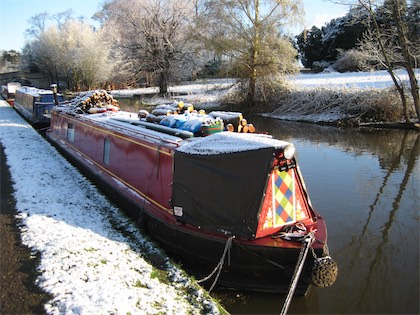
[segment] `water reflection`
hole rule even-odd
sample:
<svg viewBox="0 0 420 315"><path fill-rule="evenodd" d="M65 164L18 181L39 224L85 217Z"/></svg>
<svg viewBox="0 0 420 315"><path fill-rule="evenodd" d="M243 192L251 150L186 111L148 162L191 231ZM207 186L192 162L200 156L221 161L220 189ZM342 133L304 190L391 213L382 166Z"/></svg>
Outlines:
<svg viewBox="0 0 420 315"><path fill-rule="evenodd" d="M328 225L330 251L340 268L338 281L331 287L324 289L314 289L306 296L293 299L289 314L419 314L419 224L420 164L419 157L420 143L419 134L413 131L356 129L343 130L327 127L254 118L253 122L259 130L266 130L276 137L293 142L297 146L299 153L298 157L306 183L314 205L326 219ZM227 309L235 314L278 314L284 300L284 295L252 295L236 292L224 299Z"/></svg>
<svg viewBox="0 0 420 315"><path fill-rule="evenodd" d="M339 265L339 276L337 281L332 287L323 289L313 288L306 296L294 298L289 309L289 314L419 314L419 259L420 137L417 132L400 130L350 129L343 129L300 123L286 122L255 117L250 119L259 130L266 131L277 138L293 142L298 149L298 158L313 204L327 221L330 252ZM279 314L286 296L265 294L252 294L241 292L216 292L216 296L221 299L223 305L233 314Z"/></svg>

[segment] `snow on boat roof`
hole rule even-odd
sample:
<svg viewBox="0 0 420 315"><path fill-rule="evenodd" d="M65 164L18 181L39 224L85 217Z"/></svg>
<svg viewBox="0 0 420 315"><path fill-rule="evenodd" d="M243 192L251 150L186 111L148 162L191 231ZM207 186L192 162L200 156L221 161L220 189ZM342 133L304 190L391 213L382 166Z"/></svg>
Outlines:
<svg viewBox="0 0 420 315"><path fill-rule="evenodd" d="M34 87L30 87L24 86L20 88L16 91L20 91L27 94L32 94L30 95L36 96L44 94L52 94L54 93L50 90L46 90L40 89Z"/></svg>
<svg viewBox="0 0 420 315"><path fill-rule="evenodd" d="M206 155L212 155L245 151L249 151L272 147L277 149L286 147L290 143L285 141L272 138L272 136L259 134L238 133L230 132L221 132L202 138L193 138L191 142L188 142L176 149L177 151L189 154Z"/></svg>
<svg viewBox="0 0 420 315"><path fill-rule="evenodd" d="M183 140L179 137L175 136L152 130L141 126L130 124L130 121L138 121L138 119L133 119L137 114L123 111L118 112L109 112L94 114L82 114L81 116L89 119L94 120L100 123L106 124L107 128L112 129L116 127L124 128L124 133L131 136L136 137L142 137L149 136L157 138L161 140L165 140L171 142L180 142ZM126 119L126 121L120 120L117 119ZM116 129L115 131L120 131ZM128 132L132 131L132 133Z"/></svg>

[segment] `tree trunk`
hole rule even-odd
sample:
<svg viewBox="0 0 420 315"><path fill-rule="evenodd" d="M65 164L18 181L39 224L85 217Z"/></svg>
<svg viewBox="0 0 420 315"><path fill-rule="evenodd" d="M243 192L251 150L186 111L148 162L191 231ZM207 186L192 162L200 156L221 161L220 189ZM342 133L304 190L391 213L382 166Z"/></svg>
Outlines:
<svg viewBox="0 0 420 315"><path fill-rule="evenodd" d="M159 93L162 94L166 94L168 90L169 73L167 69L165 69L160 72L158 80L159 89Z"/></svg>
<svg viewBox="0 0 420 315"><path fill-rule="evenodd" d="M379 25L378 25L375 14L372 9L371 5L371 1L369 0L369 6L361 0L359 2L368 12L373 21L378 42L381 52L384 58L385 63L387 72L389 73L394 84L400 96L402 106L405 118L407 123L411 121L408 113L406 97L405 96L404 87L402 83L398 81L396 76L394 72L383 42L382 42Z"/></svg>
<svg viewBox="0 0 420 315"><path fill-rule="evenodd" d="M417 116L418 121L420 117L419 88L418 82L413 69L414 60L413 56L409 53L408 43L406 35L406 30L404 26L402 17L401 16L401 5L399 0L394 0L392 8L393 8L393 14L394 20L396 24L399 42L404 60L404 66L408 74L410 82L411 91Z"/></svg>
<svg viewBox="0 0 420 315"><path fill-rule="evenodd" d="M256 88L257 71L256 70L254 66L252 70L251 68L251 74L249 80L249 87L247 104L248 108L251 108L253 106L255 98Z"/></svg>
<svg viewBox="0 0 420 315"><path fill-rule="evenodd" d="M254 105L256 90L256 83L258 74L257 71L258 56L260 49L260 44L259 31L260 33L259 24L260 26L259 19L259 15L260 1L256 0L255 4L254 27L254 33L252 47L251 52L250 73L249 80L248 103L248 107L250 108Z"/></svg>

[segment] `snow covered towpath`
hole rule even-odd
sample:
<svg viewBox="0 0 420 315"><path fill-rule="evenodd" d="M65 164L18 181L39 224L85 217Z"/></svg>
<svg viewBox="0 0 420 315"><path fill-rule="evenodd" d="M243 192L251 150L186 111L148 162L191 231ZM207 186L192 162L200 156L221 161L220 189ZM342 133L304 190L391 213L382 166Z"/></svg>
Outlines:
<svg viewBox="0 0 420 315"><path fill-rule="evenodd" d="M0 100L0 142L4 148L13 183L17 211L22 223L21 230L23 244L41 254L37 284L54 297L45 306L47 313L56 314L219 314L219 308L204 291L189 279L153 246L141 232L86 179L4 101ZM159 258L161 267L156 268L149 262L151 256Z"/></svg>

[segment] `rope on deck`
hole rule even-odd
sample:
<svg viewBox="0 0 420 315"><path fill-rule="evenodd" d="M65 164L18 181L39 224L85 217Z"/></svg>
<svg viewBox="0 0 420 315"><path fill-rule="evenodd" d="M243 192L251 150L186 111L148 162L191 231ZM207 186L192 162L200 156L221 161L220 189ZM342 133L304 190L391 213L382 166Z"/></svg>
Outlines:
<svg viewBox="0 0 420 315"><path fill-rule="evenodd" d="M301 273L308 253L314 240L315 240L313 232L307 234L303 240L304 244L300 252L298 259L289 289L289 291L284 303L283 307L280 313L280 315L286 315L289 307L294 293Z"/></svg>

